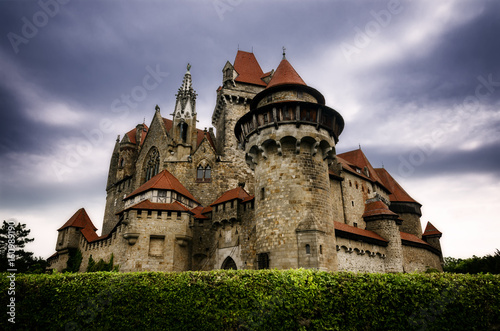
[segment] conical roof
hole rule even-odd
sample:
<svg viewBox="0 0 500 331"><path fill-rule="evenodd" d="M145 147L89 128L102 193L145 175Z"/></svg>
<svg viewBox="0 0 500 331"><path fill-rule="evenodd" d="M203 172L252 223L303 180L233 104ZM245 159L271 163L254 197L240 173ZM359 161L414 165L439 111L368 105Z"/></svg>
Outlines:
<svg viewBox="0 0 500 331"><path fill-rule="evenodd" d="M267 86L267 88L274 86L281 85L289 84L302 85L307 86L307 84L305 83L286 58L283 58Z"/></svg>
<svg viewBox="0 0 500 331"><path fill-rule="evenodd" d="M438 229L429 222L427 224L424 232L423 235L424 236L436 235L441 236L442 234Z"/></svg>
<svg viewBox="0 0 500 331"><path fill-rule="evenodd" d="M262 79L264 73L261 68L258 62L253 53L238 50L234 63L234 69L239 74L234 80L238 82L254 84L255 85L266 86L266 83Z"/></svg>

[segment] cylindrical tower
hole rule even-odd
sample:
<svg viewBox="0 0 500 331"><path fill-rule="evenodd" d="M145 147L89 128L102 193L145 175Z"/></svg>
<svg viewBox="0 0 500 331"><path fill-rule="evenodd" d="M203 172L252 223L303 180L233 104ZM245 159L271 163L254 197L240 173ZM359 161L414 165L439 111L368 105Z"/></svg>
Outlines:
<svg viewBox="0 0 500 331"><path fill-rule="evenodd" d="M337 270L336 246L328 169L328 165L335 156L335 145L344 126L344 121L340 114L333 109L326 106L323 95L315 89L307 86L284 56L267 88L255 96L250 106L250 111L239 119L235 127L235 133L241 147L245 150L247 164L255 171L255 190L256 248L259 268L265 267L282 269L293 268L316 268L324 270Z"/></svg>

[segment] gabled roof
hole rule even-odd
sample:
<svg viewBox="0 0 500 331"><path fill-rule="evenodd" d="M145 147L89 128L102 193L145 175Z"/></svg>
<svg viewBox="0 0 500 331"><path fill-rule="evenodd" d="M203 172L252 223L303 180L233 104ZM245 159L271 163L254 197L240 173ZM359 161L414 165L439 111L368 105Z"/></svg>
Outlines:
<svg viewBox="0 0 500 331"><path fill-rule="evenodd" d="M422 236L427 236L436 235L440 236L443 234L438 229L429 222L428 222L425 229L424 234L423 232Z"/></svg>
<svg viewBox="0 0 500 331"><path fill-rule="evenodd" d="M132 144L137 144L136 137L136 135L137 127L126 133L126 134L129 140ZM145 123L144 125L144 129L141 134L141 139L140 144L142 145L147 134L148 128Z"/></svg>
<svg viewBox="0 0 500 331"><path fill-rule="evenodd" d="M267 88L274 86L287 84L304 85L308 86L302 79L289 62L284 58L283 58L267 86Z"/></svg>
<svg viewBox="0 0 500 331"><path fill-rule="evenodd" d="M205 219L210 219L207 216L203 215L205 208L201 206L194 207L196 208L191 209L191 212L193 212L194 216L196 219L200 219L204 220Z"/></svg>
<svg viewBox="0 0 500 331"><path fill-rule="evenodd" d="M398 215L390 210L386 204L384 202L380 201L376 201L365 204L365 210L363 215L362 216L363 218L368 217L379 215L395 216L397 217Z"/></svg>
<svg viewBox="0 0 500 331"><path fill-rule="evenodd" d="M146 210L169 211L177 211L194 213L180 203L176 201L173 203L154 203L148 200L144 200L136 204L125 209L125 210L136 209Z"/></svg>
<svg viewBox="0 0 500 331"><path fill-rule="evenodd" d="M355 237L359 237L356 239L361 239L367 238L378 241L381 243L388 243L388 240L385 239L374 232L372 231L363 229L348 225L347 224L335 221L334 224L336 235L343 236L343 233L346 234L348 233L355 236Z"/></svg>
<svg viewBox="0 0 500 331"><path fill-rule="evenodd" d="M84 208L80 208L62 227L57 230L59 231L69 227L74 227L79 228L84 236L87 240L87 241L91 241L97 239L98 237L97 233L95 232L97 229L93 224L89 217Z"/></svg>
<svg viewBox="0 0 500 331"><path fill-rule="evenodd" d="M258 62L253 53L238 50L234 63L234 68L238 74L234 81L262 86L268 85L262 80L264 74Z"/></svg>
<svg viewBox="0 0 500 331"><path fill-rule="evenodd" d="M250 200L252 197L240 186L236 188L228 191L227 191L220 196L217 200L213 202L210 206L214 206L225 202L237 199L244 201Z"/></svg>
<svg viewBox="0 0 500 331"><path fill-rule="evenodd" d="M389 173L386 169L382 168L377 168L375 170L382 182L385 187L388 188L390 192L389 197L391 202L411 202L420 204L410 196L399 184Z"/></svg>
<svg viewBox="0 0 500 331"><path fill-rule="evenodd" d="M170 190L175 191L180 194L198 203L198 202L190 192L180 183L178 179L166 170L164 170L158 174L145 183L135 190L124 199L130 198L143 192L153 189Z"/></svg>
<svg viewBox="0 0 500 331"><path fill-rule="evenodd" d="M342 164L344 169L357 175L369 180L373 182L377 182L385 188L381 179L364 154L360 148L355 150L339 154L337 156L339 160ZM365 167L368 169L369 176L366 175L364 171ZM361 173L357 172L356 168L360 169Z"/></svg>

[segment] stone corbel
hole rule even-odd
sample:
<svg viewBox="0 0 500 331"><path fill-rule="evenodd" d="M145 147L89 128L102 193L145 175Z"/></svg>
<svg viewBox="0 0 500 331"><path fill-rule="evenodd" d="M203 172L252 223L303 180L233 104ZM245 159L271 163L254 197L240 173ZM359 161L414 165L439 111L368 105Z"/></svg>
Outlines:
<svg viewBox="0 0 500 331"><path fill-rule="evenodd" d="M282 148L281 143L280 141L276 141L277 149L277 154L281 156L282 154Z"/></svg>
<svg viewBox="0 0 500 331"><path fill-rule="evenodd" d="M316 141L313 145L311 151L312 156L315 156L317 153L318 147L320 144L320 143Z"/></svg>
<svg viewBox="0 0 500 331"><path fill-rule="evenodd" d="M267 155L265 148L264 149L263 145L259 145L258 148L260 152L261 152L264 159L267 159L268 158Z"/></svg>
<svg viewBox="0 0 500 331"><path fill-rule="evenodd" d="M297 139L296 144L295 153L298 154L300 154L300 145L302 143L298 140Z"/></svg>
<svg viewBox="0 0 500 331"><path fill-rule="evenodd" d="M139 235L139 233L124 233L123 236L128 242L129 245L133 245L137 242Z"/></svg>

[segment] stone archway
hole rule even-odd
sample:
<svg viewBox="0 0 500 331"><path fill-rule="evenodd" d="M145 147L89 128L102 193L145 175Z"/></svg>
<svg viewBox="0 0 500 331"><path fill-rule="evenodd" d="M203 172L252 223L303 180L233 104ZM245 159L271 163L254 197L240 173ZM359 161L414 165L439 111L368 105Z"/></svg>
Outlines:
<svg viewBox="0 0 500 331"><path fill-rule="evenodd" d="M222 264L221 269L230 270L237 270L237 267L235 262L231 257L227 257Z"/></svg>

